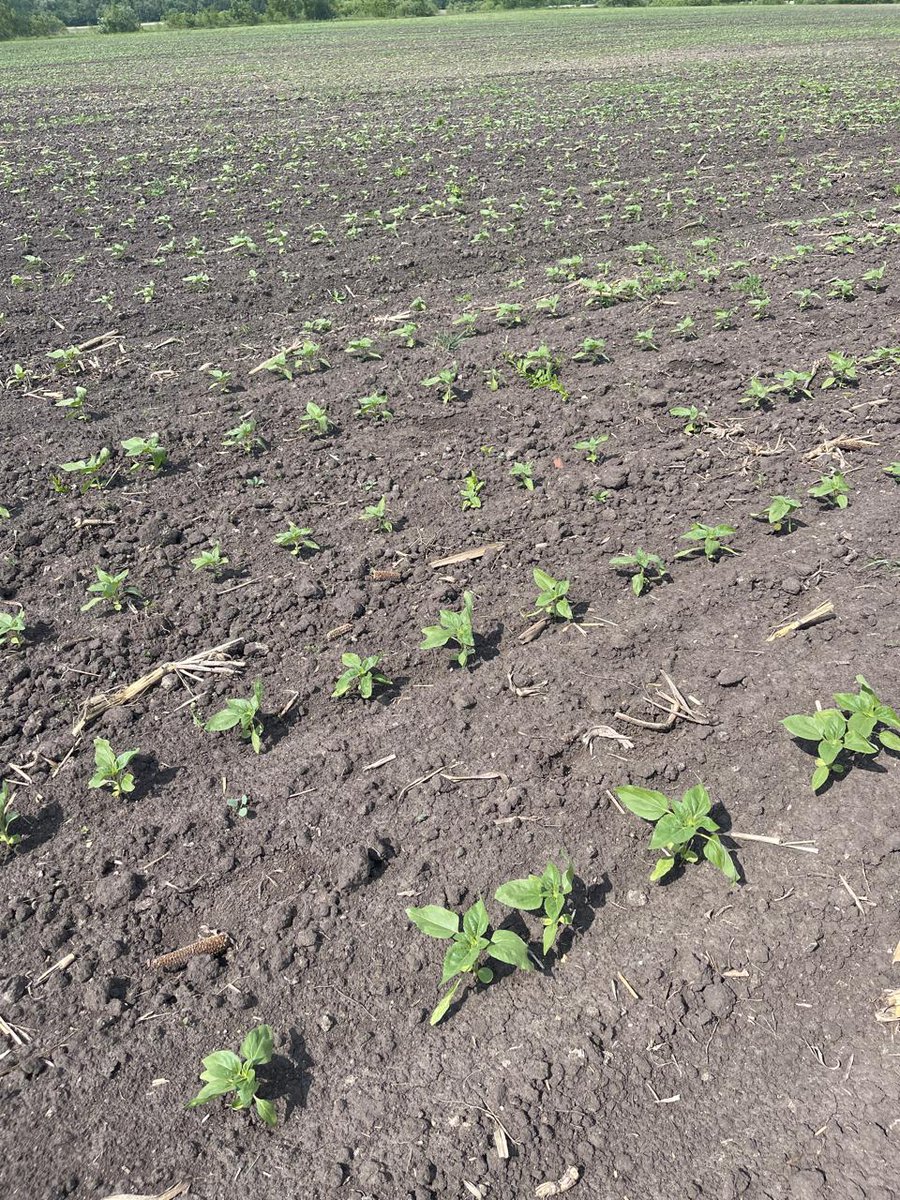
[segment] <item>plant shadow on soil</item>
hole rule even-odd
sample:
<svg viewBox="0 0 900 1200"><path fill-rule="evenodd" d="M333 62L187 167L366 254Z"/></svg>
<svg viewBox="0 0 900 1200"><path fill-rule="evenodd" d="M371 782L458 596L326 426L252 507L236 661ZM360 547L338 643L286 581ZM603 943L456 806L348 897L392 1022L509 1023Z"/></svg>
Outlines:
<svg viewBox="0 0 900 1200"><path fill-rule="evenodd" d="M270 1062L256 1069L258 1076L269 1094L267 1098L275 1101L283 1098L286 1102L283 1121L288 1122L294 1110L305 1108L310 1084L310 1078L313 1061L307 1051L305 1040L297 1028L291 1028L290 1033L290 1048L288 1054L274 1054Z"/></svg>

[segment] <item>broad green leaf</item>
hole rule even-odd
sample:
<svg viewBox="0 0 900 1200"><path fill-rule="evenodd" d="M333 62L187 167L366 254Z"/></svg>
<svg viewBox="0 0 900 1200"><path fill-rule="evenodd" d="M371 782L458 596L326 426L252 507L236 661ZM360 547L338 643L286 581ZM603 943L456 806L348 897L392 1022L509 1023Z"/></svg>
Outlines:
<svg viewBox="0 0 900 1200"><path fill-rule="evenodd" d="M532 910L540 908L543 901L544 891L541 880L531 874L528 878L512 880L500 886L495 893L494 898L500 903L512 908L524 910Z"/></svg>
<svg viewBox="0 0 900 1200"><path fill-rule="evenodd" d="M214 1097L224 1094L232 1089L233 1085L231 1081L224 1079L217 1079L217 1080L209 1082L204 1085L193 1099L189 1101L186 1107L192 1109L207 1102Z"/></svg>
<svg viewBox="0 0 900 1200"><path fill-rule="evenodd" d="M269 1128L274 1127L277 1123L277 1114L274 1105L269 1101L255 1096L255 1106L258 1115Z"/></svg>
<svg viewBox="0 0 900 1200"><path fill-rule="evenodd" d="M436 648L445 645L451 636L451 632L443 627L435 626L423 628L424 640L419 648L423 649Z"/></svg>
<svg viewBox="0 0 900 1200"><path fill-rule="evenodd" d="M714 836L708 839L704 845L704 855L709 862L723 873L730 882L738 883L739 875L729 852L722 844L718 838Z"/></svg>
<svg viewBox="0 0 900 1200"><path fill-rule="evenodd" d="M361 666L361 661L359 656L351 652L342 653L341 660L344 665L350 667L357 668Z"/></svg>
<svg viewBox="0 0 900 1200"><path fill-rule="evenodd" d="M441 939L450 938L459 931L459 918L457 914L439 906L430 905L419 908L411 907L406 909L407 916L420 931L431 937Z"/></svg>
<svg viewBox="0 0 900 1200"><path fill-rule="evenodd" d="M676 859L669 856L658 859L650 875L650 881L657 881L669 873L675 865Z"/></svg>
<svg viewBox="0 0 900 1200"><path fill-rule="evenodd" d="M365 674L360 677L359 684L359 690L360 696L364 699L369 699L373 692L373 680L371 674Z"/></svg>
<svg viewBox="0 0 900 1200"><path fill-rule="evenodd" d="M703 785L699 784L687 790L684 794L682 802L685 812L694 821L710 812L711 804L707 791Z"/></svg>
<svg viewBox="0 0 900 1200"><path fill-rule="evenodd" d="M108 740L99 737L94 740L95 763L99 770L107 776L115 773L117 768L117 758Z"/></svg>
<svg viewBox="0 0 900 1200"><path fill-rule="evenodd" d="M810 741L819 741L822 735L819 725L813 716L795 715L784 718L781 723L794 737Z"/></svg>
<svg viewBox="0 0 900 1200"><path fill-rule="evenodd" d="M827 765L833 763L843 748L843 741L824 741L819 744L818 751L818 755L820 760Z"/></svg>
<svg viewBox="0 0 900 1200"><path fill-rule="evenodd" d="M695 831L694 827L685 825L674 813L666 813L659 819L654 828L650 843L650 849L657 849L669 846L677 847L690 840Z"/></svg>
<svg viewBox="0 0 900 1200"><path fill-rule="evenodd" d="M544 905L544 912L548 920L555 924L561 915L565 902L565 896L561 894L545 898Z"/></svg>
<svg viewBox="0 0 900 1200"><path fill-rule="evenodd" d="M462 980L458 979L456 981L448 991L441 999L433 1011L430 1018L429 1024L433 1027L440 1021L447 1012L451 1004L455 994Z"/></svg>
<svg viewBox="0 0 900 1200"><path fill-rule="evenodd" d="M495 931L487 948L488 955L497 960L515 966L524 971L532 970L525 942L517 935L511 931L505 930Z"/></svg>
<svg viewBox="0 0 900 1200"><path fill-rule="evenodd" d="M882 745L889 749L896 751L900 751L900 736L890 730L882 730L879 735L879 739Z"/></svg>
<svg viewBox="0 0 900 1200"><path fill-rule="evenodd" d="M616 794L624 806L641 818L655 822L670 810L670 802L662 793L635 786L627 785L616 788Z"/></svg>
<svg viewBox="0 0 900 1200"><path fill-rule="evenodd" d="M542 937L542 952L545 957L548 954L555 942L558 930L558 926L555 920L550 922L545 926Z"/></svg>
<svg viewBox="0 0 900 1200"><path fill-rule="evenodd" d="M539 568L533 568L533 577L535 585L543 592L547 592L552 593L556 585L556 580Z"/></svg>
<svg viewBox="0 0 900 1200"><path fill-rule="evenodd" d="M822 737L829 741L840 741L843 737L847 727L846 718L836 709L825 709L818 716Z"/></svg>
<svg viewBox="0 0 900 1200"><path fill-rule="evenodd" d="M240 721L240 716L234 711L230 709L223 709L208 719L204 726L205 731L225 731L234 728Z"/></svg>
<svg viewBox="0 0 900 1200"><path fill-rule="evenodd" d="M812 791L816 792L821 789L828 780L830 773L828 765L817 760L818 764L812 775L811 782Z"/></svg>
<svg viewBox="0 0 900 1200"><path fill-rule="evenodd" d="M877 753L878 747L854 730L848 730L844 737L844 746L853 752L866 754Z"/></svg>
<svg viewBox="0 0 900 1200"><path fill-rule="evenodd" d="M483 902L480 898L468 909L463 918L463 928L469 936L476 939L481 937L488 928L489 920L487 911Z"/></svg>
<svg viewBox="0 0 900 1200"><path fill-rule="evenodd" d="M245 1037L240 1047L240 1055L248 1066L254 1066L267 1063L271 1060L273 1052L273 1031L270 1025L262 1024L249 1032Z"/></svg>
<svg viewBox="0 0 900 1200"><path fill-rule="evenodd" d="M480 954L482 947L477 943L473 944L467 941L456 941L448 950L443 960L441 984L445 984L455 975L472 969Z"/></svg>
<svg viewBox="0 0 900 1200"><path fill-rule="evenodd" d="M212 1053L202 1060L204 1071L200 1074L201 1079L210 1080L226 1078L231 1081L235 1079L241 1068L241 1060L234 1052L227 1050L220 1050Z"/></svg>
<svg viewBox="0 0 900 1200"><path fill-rule="evenodd" d="M566 620L571 620L573 617L573 611L568 600L564 599L560 599L557 604L557 612L559 616Z"/></svg>
<svg viewBox="0 0 900 1200"><path fill-rule="evenodd" d="M868 741L878 722L877 717L868 713L860 712L855 712L850 717L847 723L848 729L848 734L852 733ZM846 737L845 735L845 744L849 744Z"/></svg>
<svg viewBox="0 0 900 1200"><path fill-rule="evenodd" d="M480 967L476 973L477 978L482 984L486 985L492 982L495 973L488 967Z"/></svg>

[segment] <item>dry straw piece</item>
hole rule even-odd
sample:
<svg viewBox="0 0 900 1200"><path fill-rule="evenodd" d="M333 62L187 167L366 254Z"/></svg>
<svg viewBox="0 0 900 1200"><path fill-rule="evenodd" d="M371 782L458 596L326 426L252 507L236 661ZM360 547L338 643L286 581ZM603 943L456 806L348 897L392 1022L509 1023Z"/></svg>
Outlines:
<svg viewBox="0 0 900 1200"><path fill-rule="evenodd" d="M148 962L149 967L156 969L173 970L183 968L193 957L206 956L215 956L225 951L231 944L230 938L225 934L218 933L198 940L186 946L153 959Z"/></svg>

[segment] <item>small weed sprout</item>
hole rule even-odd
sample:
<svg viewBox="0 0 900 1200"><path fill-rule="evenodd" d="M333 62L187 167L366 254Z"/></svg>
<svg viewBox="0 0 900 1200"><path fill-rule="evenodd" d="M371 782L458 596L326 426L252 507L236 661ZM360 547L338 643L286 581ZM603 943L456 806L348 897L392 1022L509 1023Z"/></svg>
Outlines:
<svg viewBox="0 0 900 1200"><path fill-rule="evenodd" d="M97 737L94 741L94 751L95 771L88 784L88 788L97 789L107 787L111 790L115 798L120 799L123 795L134 792L135 782L133 774L127 769L131 761L139 753L138 749L127 750L118 755L113 750L108 739Z"/></svg>
<svg viewBox="0 0 900 1200"><path fill-rule="evenodd" d="M191 562L195 571L205 570L218 577L229 563L229 558L222 553L221 544L217 541L210 547L202 551L197 555L191 558Z"/></svg>
<svg viewBox="0 0 900 1200"><path fill-rule="evenodd" d="M363 700L371 698L375 684L390 685L392 681L375 669L381 660L381 655L376 654L362 658L351 651L341 655L342 664L347 668L337 680L332 694L332 698L342 698L355 688Z"/></svg>
<svg viewBox="0 0 900 1200"><path fill-rule="evenodd" d="M6 847L7 851L11 851L21 842L22 838L20 834L12 832L11 827L13 823L19 819L19 814L11 808L11 802L13 797L8 784L3 780L0 784L0 845Z"/></svg>
<svg viewBox="0 0 900 1200"><path fill-rule="evenodd" d="M518 485L528 491L533 491L535 486L534 477L534 465L530 462L515 461L510 468L510 475L514 478Z"/></svg>
<svg viewBox="0 0 900 1200"><path fill-rule="evenodd" d="M530 875L526 878L512 880L500 886L495 893L495 900L513 909L528 911L543 909L543 923L542 952L546 956L555 942L559 932L572 923L572 914L564 912L566 901L572 890L574 874L571 864L563 873L551 860L540 876Z"/></svg>
<svg viewBox="0 0 900 1200"><path fill-rule="evenodd" d="M159 444L159 435L155 432L151 432L146 439L138 436L121 441L121 446L125 450L126 456L134 460L131 470L138 471L148 464L151 470L158 472L167 461L167 451Z"/></svg>
<svg viewBox="0 0 900 1200"><path fill-rule="evenodd" d="M305 413L298 426L299 432L308 433L315 437L319 437L327 435L331 428L332 424L325 409L310 400L306 405Z"/></svg>
<svg viewBox="0 0 900 1200"><path fill-rule="evenodd" d="M109 573L97 566L95 570L97 580L86 588L87 592L93 596L81 606L81 611L85 612L104 602L109 603L115 612L120 612L130 599L140 600L140 592L135 588L124 584L130 572L126 569L116 574Z"/></svg>
<svg viewBox="0 0 900 1200"><path fill-rule="evenodd" d="M407 908L406 913L411 922L425 935L440 940L452 939L452 943L444 957L441 981L441 987L455 979L454 983L441 999L430 1016L430 1025L434 1026L445 1016L463 979L455 977L471 974L482 984L489 984L493 979L493 971L488 967L478 965L483 955L526 971L532 970L526 944L512 931L496 930L488 937L489 917L483 901L479 899L462 917L461 929L459 915L439 906L431 905L420 908Z"/></svg>
<svg viewBox="0 0 900 1200"><path fill-rule="evenodd" d="M470 657L474 655L474 638L472 622L474 600L473 593L466 591L463 595L463 607L459 612L440 610L438 625L422 628L424 639L420 649L429 649L443 647L449 642L453 642L460 648L455 658L459 665L465 667Z"/></svg>
<svg viewBox="0 0 900 1200"><path fill-rule="evenodd" d="M24 639L25 625L25 618L24 609L20 609L19 613L13 614L0 612L0 648L7 647L18 647L22 645Z"/></svg>
<svg viewBox="0 0 900 1200"><path fill-rule="evenodd" d="M731 537L736 532L734 528L723 524L712 526L694 521L690 530L681 535L682 540L687 540L696 544L676 553L675 558L684 558L693 557L701 553L711 562L716 562L723 552L734 555L739 552L724 544L725 539Z"/></svg>
<svg viewBox="0 0 900 1200"><path fill-rule="evenodd" d="M199 1092L186 1106L192 1109L218 1096L235 1093L228 1105L235 1110L245 1110L254 1105L257 1114L267 1126L274 1127L278 1121L273 1103L257 1096L259 1085L255 1068L270 1062L273 1055L273 1032L270 1026L264 1024L258 1026L246 1035L237 1054L227 1050L216 1051L202 1059L204 1068L199 1077L205 1084Z"/></svg>
<svg viewBox="0 0 900 1200"><path fill-rule="evenodd" d="M533 568L533 575L534 583L540 590L535 602L537 610L547 616L567 621L573 620L573 614L570 602L567 598L571 581L555 579L539 568Z"/></svg>
<svg viewBox="0 0 900 1200"><path fill-rule="evenodd" d="M801 507L800 502L785 496L777 495L772 497L767 507L760 512L751 514L754 519L767 521L772 533L792 532L795 526L791 515Z"/></svg>
<svg viewBox="0 0 900 1200"><path fill-rule="evenodd" d="M833 470L830 474L821 476L818 482L808 489L808 495L819 500L827 507L843 509L848 507L850 500L851 490L843 473Z"/></svg>
<svg viewBox="0 0 900 1200"><path fill-rule="evenodd" d="M635 596L639 596L652 585L662 582L667 574L666 564L659 556L637 548L634 552L617 555L610 560L610 566L619 571L631 571L631 587Z"/></svg>
<svg viewBox="0 0 900 1200"><path fill-rule="evenodd" d="M292 556L297 557L301 556L304 551L320 551L320 545L311 538L312 529L308 527L299 527L291 520L288 529L278 533L273 540L275 544L289 550Z"/></svg>
<svg viewBox="0 0 900 1200"><path fill-rule="evenodd" d="M387 511L386 497L382 496L378 502L372 505L367 505L360 515L360 519L372 523L373 528L379 532L388 533L392 532L394 527L392 520L386 515Z"/></svg>
<svg viewBox="0 0 900 1200"><path fill-rule="evenodd" d="M263 691L261 681L254 682L250 698L228 699L224 708L212 715L203 725L204 730L208 732L226 731L239 726L242 738L250 741L254 753L260 754L263 728L259 715Z"/></svg>
<svg viewBox="0 0 900 1200"><path fill-rule="evenodd" d="M836 693L833 698L837 708L816 710L812 715L796 714L786 717L781 722L791 735L799 740L816 744L816 760L811 782L812 791L818 792L832 776L842 777L851 764L853 754L874 755L881 746L900 753L900 717L894 709L880 701L864 677L856 675L859 693ZM873 741L873 735L877 736L878 744Z"/></svg>
<svg viewBox="0 0 900 1200"><path fill-rule="evenodd" d="M482 505L481 493L485 486L484 481L479 479L474 471L471 471L468 476L464 479L463 486L459 493L462 500L461 510L480 509Z"/></svg>
<svg viewBox="0 0 900 1200"><path fill-rule="evenodd" d="M719 825L710 817L711 803L704 785L696 785L685 792L681 801L671 801L662 793L635 786L624 786L616 789L616 794L623 805L636 815L655 824L649 848L663 851L650 875L651 881L658 881L668 874L678 862L696 863L701 858L698 850L694 848L698 840L702 843L703 856L726 877L730 883L738 883L739 875L730 854L718 837Z"/></svg>
<svg viewBox="0 0 900 1200"><path fill-rule="evenodd" d="M584 453L587 461L594 464L598 462L601 456L600 451L600 447L609 441L610 434L602 434L593 436L575 443L574 449Z"/></svg>

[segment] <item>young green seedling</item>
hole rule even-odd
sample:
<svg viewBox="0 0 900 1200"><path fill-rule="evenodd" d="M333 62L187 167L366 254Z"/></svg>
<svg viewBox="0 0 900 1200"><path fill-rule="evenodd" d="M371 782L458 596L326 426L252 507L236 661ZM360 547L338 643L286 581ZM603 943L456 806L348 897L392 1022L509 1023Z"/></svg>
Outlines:
<svg viewBox="0 0 900 1200"><path fill-rule="evenodd" d="M681 801L671 801L662 793L635 786L624 786L616 789L616 794L623 805L636 815L655 824L649 848L661 850L662 854L650 875L651 881L657 881L667 875L678 862L697 863L700 856L695 846L699 840L702 845L703 856L732 883L738 882L738 872L729 852L722 844L718 836L719 826L710 816L711 804L707 791L702 785L696 785L685 792Z"/></svg>
<svg viewBox="0 0 900 1200"><path fill-rule="evenodd" d="M808 495L820 500L827 507L848 508L851 490L843 473L833 470L828 476L823 475L816 484L808 489Z"/></svg>
<svg viewBox="0 0 900 1200"><path fill-rule="evenodd" d="M60 464L60 471L77 477L82 495L91 489L101 489L105 486L98 476L109 460L110 456L110 451L107 447L103 447L95 454L84 460L75 460ZM58 490L65 490L62 486Z"/></svg>
<svg viewBox="0 0 900 1200"><path fill-rule="evenodd" d="M463 915L461 929L459 915L437 905L406 909L407 916L420 931L430 937L442 940L452 939L452 943L444 957L441 981L441 987L455 979L454 983L441 999L431 1014L429 1025L435 1026L447 1012L463 979L455 977L471 973L481 984L489 984L493 979L493 971L488 967L478 965L482 955L525 971L532 969L526 944L512 931L496 930L488 937L489 918L483 901L479 899Z"/></svg>
<svg viewBox="0 0 900 1200"><path fill-rule="evenodd" d="M879 745L900 752L900 718L894 709L882 703L862 675L856 675L860 689L858 693L836 693L833 698L837 707L830 709L820 709L810 715L796 714L784 718L781 723L796 739L817 744L816 761L811 781L812 790L816 792L824 786L831 776L843 777L851 763L853 754L871 755L878 753ZM877 735L878 745L873 740L873 735Z"/></svg>
<svg viewBox="0 0 900 1200"><path fill-rule="evenodd" d="M570 581L555 579L539 568L533 568L533 577L535 585L540 589L535 602L537 611L542 612L546 616L568 621L573 620L573 612L567 596L570 588Z"/></svg>
<svg viewBox="0 0 900 1200"><path fill-rule="evenodd" d="M96 789L108 787L117 799L134 791L135 783L133 774L126 769L134 757L139 753L138 749L127 750L117 756L107 739L96 737L94 741L94 749L95 771L88 784L89 788Z"/></svg>
<svg viewBox="0 0 900 1200"><path fill-rule="evenodd" d="M262 721L257 717L260 711L263 691L261 681L255 681L249 699L228 699L224 707L208 719L202 727L208 732L226 731L239 726L242 738L250 741L253 750L256 754L260 754L263 729Z"/></svg>
<svg viewBox="0 0 900 1200"><path fill-rule="evenodd" d="M753 377L750 381L744 394L739 401L742 405L756 409L768 407L771 403L772 397L779 389L763 384L757 377Z"/></svg>
<svg viewBox="0 0 900 1200"><path fill-rule="evenodd" d="M395 414L389 408L387 395L379 394L372 394L359 399L356 414L357 418L367 418L373 420L391 420Z"/></svg>
<svg viewBox="0 0 900 1200"><path fill-rule="evenodd" d="M250 810L250 802L247 794L243 794L239 797L232 797L226 798L226 805L231 809L235 816L242 819L248 817Z"/></svg>
<svg viewBox="0 0 900 1200"><path fill-rule="evenodd" d="M572 914L563 912L567 898L572 890L574 875L571 863L563 874L553 862L549 862L541 876L530 875L526 878L512 880L500 886L495 893L495 900L511 908L528 911L543 909L543 925L542 952L546 956L555 942L560 930L572 924Z"/></svg>
<svg viewBox="0 0 900 1200"><path fill-rule="evenodd" d="M767 521L772 532L777 533L794 531L794 523L791 515L801 507L800 502L785 496L777 495L772 497L767 507L760 512L750 514L754 519Z"/></svg>
<svg viewBox="0 0 900 1200"><path fill-rule="evenodd" d="M64 415L73 417L78 420L87 421L89 418L84 406L87 395L87 389L82 386L76 386L74 397L64 397L55 401L54 407L64 410Z"/></svg>
<svg viewBox="0 0 900 1200"><path fill-rule="evenodd" d="M135 460L131 468L132 471L139 471L145 465L149 465L153 471L159 471L167 460L167 451L160 445L158 433L154 432L149 434L147 438L135 437L122 441L121 444L127 456Z"/></svg>
<svg viewBox="0 0 900 1200"><path fill-rule="evenodd" d="M533 491L535 486L533 473L534 469L533 463L516 461L512 465L510 469L510 474L522 488L529 491Z"/></svg>
<svg viewBox="0 0 900 1200"><path fill-rule="evenodd" d="M675 554L675 558L687 558L702 553L709 562L716 562L722 553L735 554L739 553L724 544L724 540L735 533L735 528L723 524L712 526L694 521L690 530L681 535L681 539L690 541L696 544Z"/></svg>
<svg viewBox="0 0 900 1200"><path fill-rule="evenodd" d="M311 401L306 403L305 415L301 418L298 428L299 432L308 433L315 437L325 436L333 426L325 409Z"/></svg>
<svg viewBox="0 0 900 1200"><path fill-rule="evenodd" d="M442 388L442 403L446 405L454 399L455 393L454 385L457 379L457 367L453 365L440 371L436 375L422 379L421 386L428 388Z"/></svg>
<svg viewBox="0 0 900 1200"><path fill-rule="evenodd" d="M690 436L702 432L710 422L707 413L699 410L695 405L689 406L676 406L669 409L669 415L686 420L682 430Z"/></svg>
<svg viewBox="0 0 900 1200"><path fill-rule="evenodd" d="M273 1032L270 1026L264 1024L258 1026L246 1035L237 1054L227 1050L213 1052L202 1060L204 1069L199 1076L205 1083L199 1092L186 1106L191 1109L203 1104L217 1096L235 1093L228 1106L235 1110L245 1110L254 1105L257 1114L267 1126L274 1127L277 1122L276 1111L271 1101L260 1098L257 1094L260 1083L256 1076L255 1067L271 1062L273 1054Z"/></svg>
<svg viewBox="0 0 900 1200"><path fill-rule="evenodd" d="M621 571L631 571L631 587L635 596L639 596L649 587L662 581L668 572L665 562L658 556L638 548L632 553L626 553L613 557L610 561L610 566Z"/></svg>
<svg viewBox="0 0 900 1200"><path fill-rule="evenodd" d="M311 538L312 529L308 527L299 527L291 520L288 529L278 533L273 540L275 544L290 550L291 556L298 557L306 550L317 551L322 547Z"/></svg>
<svg viewBox="0 0 900 1200"><path fill-rule="evenodd" d="M611 361L606 352L606 343L604 339L586 338L582 341L581 348L572 356L573 362L586 362L596 364L607 363Z"/></svg>
<svg viewBox="0 0 900 1200"><path fill-rule="evenodd" d="M93 594L91 599L81 606L81 611L86 612L102 602L108 602L116 612L121 611L129 599L141 599L138 589L124 584L129 574L128 568L116 574L108 573L98 566L94 568L98 579L87 587L87 592Z"/></svg>
<svg viewBox="0 0 900 1200"><path fill-rule="evenodd" d="M828 364L830 368L830 374L823 380L822 385L823 390L854 386L858 383L857 360L851 356L847 356L840 352L827 352Z"/></svg>
<svg viewBox="0 0 900 1200"><path fill-rule="evenodd" d="M202 551L197 555L191 558L191 562L195 571L205 570L218 577L229 563L229 558L222 553L221 544L217 541L209 548Z"/></svg>
<svg viewBox="0 0 900 1200"><path fill-rule="evenodd" d="M378 360L382 357L377 350L373 339L366 337L363 337L351 340L345 348L345 353L353 357L364 360Z"/></svg>
<svg viewBox="0 0 900 1200"><path fill-rule="evenodd" d="M22 645L25 626L24 608L14 614L0 612L0 647L18 647Z"/></svg>
<svg viewBox="0 0 900 1200"><path fill-rule="evenodd" d="M575 443L574 449L585 453L586 460L590 463L598 463L600 456L600 447L609 441L610 434L602 434L593 436Z"/></svg>
<svg viewBox="0 0 900 1200"><path fill-rule="evenodd" d="M8 784L4 780L0 784L0 845L5 846L7 850L12 850L21 842L22 838L20 834L12 832L11 827L13 823L19 819L19 814L11 808L12 794Z"/></svg>
<svg viewBox="0 0 900 1200"><path fill-rule="evenodd" d="M379 532L390 533L394 528L392 520L387 517L386 497L382 496L376 504L366 506L360 515L360 519L372 523L374 528Z"/></svg>
<svg viewBox="0 0 900 1200"><path fill-rule="evenodd" d="M377 654L362 658L351 651L341 655L342 664L347 668L340 676L332 693L332 698L341 698L356 687L362 699L368 699L372 696L375 683L389 685L393 682L375 669L382 658Z"/></svg>
<svg viewBox="0 0 900 1200"><path fill-rule="evenodd" d="M469 658L474 654L474 637L472 625L474 598L472 593L467 591L463 595L463 607L459 612L440 610L439 617L439 625L422 628L424 639L420 649L439 648L452 641L460 648L456 658L459 665L465 667Z"/></svg>
<svg viewBox="0 0 900 1200"><path fill-rule="evenodd" d="M883 468L884 472L894 479L900 482L900 461L896 462L893 462Z"/></svg>
<svg viewBox="0 0 900 1200"><path fill-rule="evenodd" d="M248 455L263 445L262 439L257 434L257 421L248 414L240 420L238 425L227 431L223 437L223 445L227 448L236 448Z"/></svg>
<svg viewBox="0 0 900 1200"><path fill-rule="evenodd" d="M480 495L485 485L484 481L479 479L473 470L465 479L460 493L463 511L470 509L479 509L483 506Z"/></svg>

